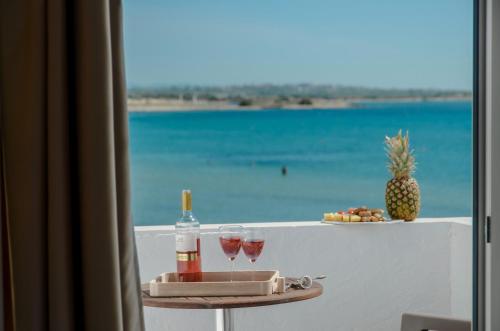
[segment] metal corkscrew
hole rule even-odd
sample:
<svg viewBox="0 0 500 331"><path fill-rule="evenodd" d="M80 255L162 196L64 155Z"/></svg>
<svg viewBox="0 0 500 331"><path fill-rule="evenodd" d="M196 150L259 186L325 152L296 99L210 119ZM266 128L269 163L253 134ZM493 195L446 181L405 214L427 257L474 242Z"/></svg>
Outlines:
<svg viewBox="0 0 500 331"><path fill-rule="evenodd" d="M324 275L317 276L313 278L310 276L306 275L299 278L294 282L288 283L286 286L286 290L287 290L292 287L295 288L303 289L307 289L311 288L314 280L319 280L324 279L327 277Z"/></svg>

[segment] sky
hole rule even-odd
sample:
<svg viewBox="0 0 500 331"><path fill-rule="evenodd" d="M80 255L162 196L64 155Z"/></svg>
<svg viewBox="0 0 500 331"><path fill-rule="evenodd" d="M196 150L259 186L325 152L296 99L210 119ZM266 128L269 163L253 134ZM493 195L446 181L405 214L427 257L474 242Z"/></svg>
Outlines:
<svg viewBox="0 0 500 331"><path fill-rule="evenodd" d="M207 85L307 83L394 88L431 88L472 90L473 38L473 0L246 0L124 0L125 57L128 87L147 87L177 85Z"/></svg>

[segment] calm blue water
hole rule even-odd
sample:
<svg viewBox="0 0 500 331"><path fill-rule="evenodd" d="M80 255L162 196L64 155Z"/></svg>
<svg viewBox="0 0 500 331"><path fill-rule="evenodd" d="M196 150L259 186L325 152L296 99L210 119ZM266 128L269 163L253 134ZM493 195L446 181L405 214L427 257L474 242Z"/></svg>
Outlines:
<svg viewBox="0 0 500 331"><path fill-rule="evenodd" d="M423 102L416 103L370 104L360 108L341 110L270 110L254 112L229 111L170 113L130 113L133 202L133 212L135 225L173 224L179 215L180 193L183 188L192 188L195 213L202 223L309 220L319 220L324 212L362 205L384 208L385 183L391 177L387 171L383 142L385 134L394 135L401 128L409 130L418 165L415 176L420 183L422 198L421 217L471 216L472 159L471 132L472 115L470 102ZM288 175L282 177L280 168L287 165Z"/></svg>

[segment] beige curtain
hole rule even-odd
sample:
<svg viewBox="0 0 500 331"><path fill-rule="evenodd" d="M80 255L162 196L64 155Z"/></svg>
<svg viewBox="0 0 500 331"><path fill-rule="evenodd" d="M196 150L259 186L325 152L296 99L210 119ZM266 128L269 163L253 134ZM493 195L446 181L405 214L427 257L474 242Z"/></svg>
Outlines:
<svg viewBox="0 0 500 331"><path fill-rule="evenodd" d="M130 197L128 147L128 129L122 39L122 3L117 0L0 0L0 129L3 183L2 188L2 242L2 255L9 258L8 263L3 263L3 284L3 313L12 316L12 323L16 330L143 330L143 322L137 262L130 211Z"/></svg>

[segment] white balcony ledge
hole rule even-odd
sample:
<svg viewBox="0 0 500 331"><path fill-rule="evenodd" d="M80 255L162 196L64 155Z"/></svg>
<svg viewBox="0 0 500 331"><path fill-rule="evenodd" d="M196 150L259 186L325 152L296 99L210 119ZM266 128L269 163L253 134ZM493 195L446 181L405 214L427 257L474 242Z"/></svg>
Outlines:
<svg viewBox="0 0 500 331"><path fill-rule="evenodd" d="M247 225L266 228L267 240L263 253L255 268L264 269L277 269L283 274L292 276L325 274L329 277L323 281L324 293L321 297L308 301L261 308L237 309L234 313L238 331L249 330L399 330L401 312L422 312L466 318L470 318L472 306L472 231L470 218L440 218L436 219L420 219L412 223L380 224L329 225L312 222L253 223ZM173 226L142 226L135 228L142 281L146 282L161 272L175 269ZM147 330L211 330L215 322L213 311L169 310L154 308L145 308ZM205 271L229 269L229 265L219 246L216 233L217 225L202 225L202 249L203 267ZM236 269L251 269L250 264L241 255L237 260Z"/></svg>

